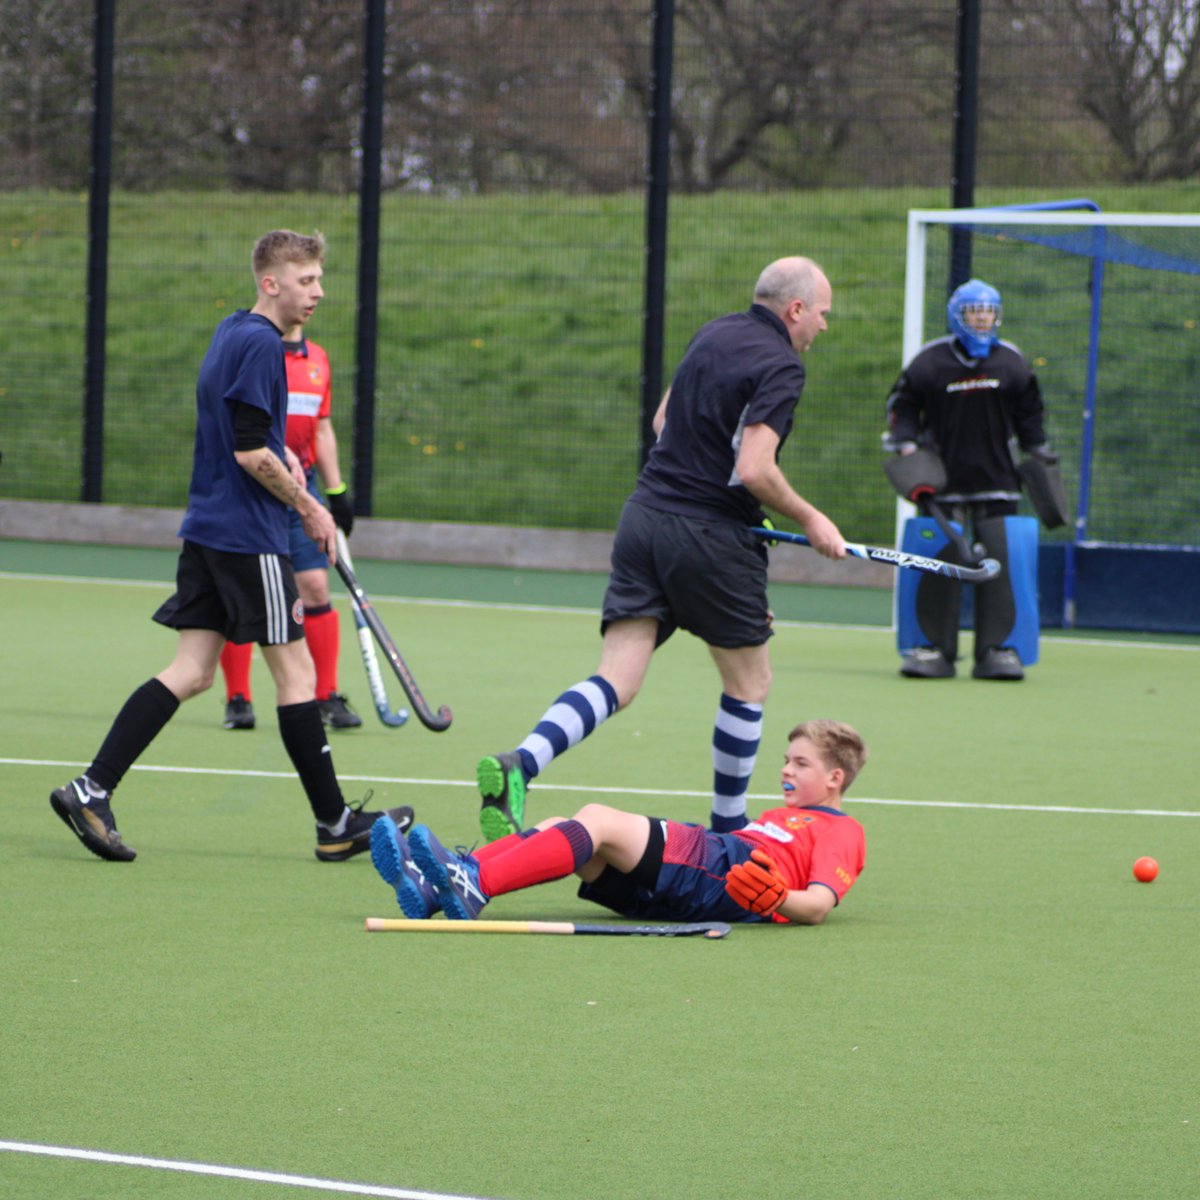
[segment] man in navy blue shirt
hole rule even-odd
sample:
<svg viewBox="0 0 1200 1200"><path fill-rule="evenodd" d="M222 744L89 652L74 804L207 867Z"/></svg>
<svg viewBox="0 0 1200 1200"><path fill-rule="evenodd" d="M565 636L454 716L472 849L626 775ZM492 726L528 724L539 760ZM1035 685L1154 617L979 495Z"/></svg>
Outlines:
<svg viewBox="0 0 1200 1200"><path fill-rule="evenodd" d="M288 401L282 332L308 321L322 296L324 239L276 229L257 240L252 261L258 296L253 309L236 311L219 324L198 373L196 438L188 505L180 531L183 541L174 593L153 616L179 633L174 661L129 696L87 772L50 793L51 806L87 849L108 861L132 861L136 852L118 834L110 798L120 780L184 702L211 687L224 641L258 642L276 685L280 734L316 817L317 859L340 862L369 848L370 826L378 815L345 803L334 770L315 693L315 671L303 637L303 610L288 553L288 507L296 509L307 534L334 561L336 527L330 513L307 490L302 470L283 440Z"/></svg>
<svg viewBox="0 0 1200 1200"><path fill-rule="evenodd" d="M653 420L658 439L622 513L614 542L611 574L603 605L601 658L596 672L561 695L516 750L483 758L476 771L482 799L480 825L489 842L522 828L526 785L557 756L580 741L637 695L655 649L681 627L706 642L723 682L712 739L714 772L712 829L726 833L746 824L746 797L761 735L763 706L770 686L767 550L749 528L763 520L763 505L799 524L819 553L834 559L845 557L845 542L835 524L794 490L777 463L806 378L800 357L826 327L832 289L822 270L808 258L788 257L769 264L759 277L750 310L709 321L694 337Z"/></svg>

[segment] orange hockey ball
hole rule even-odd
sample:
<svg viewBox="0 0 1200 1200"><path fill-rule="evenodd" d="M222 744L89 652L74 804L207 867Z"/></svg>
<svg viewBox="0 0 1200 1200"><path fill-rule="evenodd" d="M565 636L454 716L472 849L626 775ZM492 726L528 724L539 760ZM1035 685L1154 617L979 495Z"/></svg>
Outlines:
<svg viewBox="0 0 1200 1200"><path fill-rule="evenodd" d="M1133 866L1133 873L1137 881L1147 883L1153 881L1158 873L1160 867L1154 858L1148 856L1138 857Z"/></svg>

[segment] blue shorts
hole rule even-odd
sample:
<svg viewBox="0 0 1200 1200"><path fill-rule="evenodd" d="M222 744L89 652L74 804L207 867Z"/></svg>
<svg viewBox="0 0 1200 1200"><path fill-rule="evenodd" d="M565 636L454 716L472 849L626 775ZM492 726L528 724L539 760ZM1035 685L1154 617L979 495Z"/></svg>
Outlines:
<svg viewBox="0 0 1200 1200"><path fill-rule="evenodd" d="M318 569L329 570L329 559L313 540L305 533L299 513L293 507L289 512L289 555L292 562L293 570L297 572ZM323 504L317 484L315 471L311 467L306 474L307 492Z"/></svg>
<svg viewBox="0 0 1200 1200"><path fill-rule="evenodd" d="M578 895L630 918L681 921L759 922L769 919L751 913L735 902L725 891L724 878L733 865L747 861L755 848L749 841L728 833L713 833L702 826L651 818L651 838L645 856L632 873L624 874L609 865L594 882L580 884Z"/></svg>

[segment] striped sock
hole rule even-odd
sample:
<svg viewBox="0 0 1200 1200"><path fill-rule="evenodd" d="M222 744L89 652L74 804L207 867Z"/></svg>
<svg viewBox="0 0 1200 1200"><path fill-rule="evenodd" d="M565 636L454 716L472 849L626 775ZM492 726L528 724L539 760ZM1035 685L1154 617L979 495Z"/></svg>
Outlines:
<svg viewBox="0 0 1200 1200"><path fill-rule="evenodd" d="M713 752L714 774L711 826L714 832L729 832L746 826L746 798L762 734L762 705L745 703L722 693L716 718L713 736Z"/></svg>
<svg viewBox="0 0 1200 1200"><path fill-rule="evenodd" d="M517 748L527 779L533 779L555 758L585 738L618 709L617 695L609 682L596 674L563 693L540 720L533 731Z"/></svg>

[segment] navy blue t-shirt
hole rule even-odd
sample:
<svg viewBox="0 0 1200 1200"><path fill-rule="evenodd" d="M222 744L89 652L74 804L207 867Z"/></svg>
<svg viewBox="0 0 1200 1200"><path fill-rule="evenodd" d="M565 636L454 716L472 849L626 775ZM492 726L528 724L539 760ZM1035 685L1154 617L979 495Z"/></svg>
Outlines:
<svg viewBox="0 0 1200 1200"><path fill-rule="evenodd" d="M764 423L779 435L781 448L793 426L794 411L805 382L805 372L781 319L765 307L754 303L748 311L720 317L704 325L693 338L672 380L666 423L642 471L632 498L648 507L689 515L731 518L748 525L760 521L763 513L755 497L738 479L735 467L744 427Z"/></svg>
<svg viewBox="0 0 1200 1200"><path fill-rule="evenodd" d="M236 404L245 403L268 412L271 422L267 444L283 461L288 389L281 332L268 318L239 309L219 324L199 370L197 385L197 423L189 503L178 536L210 548L235 553L288 553L288 508L257 482L235 459L234 413Z"/></svg>

